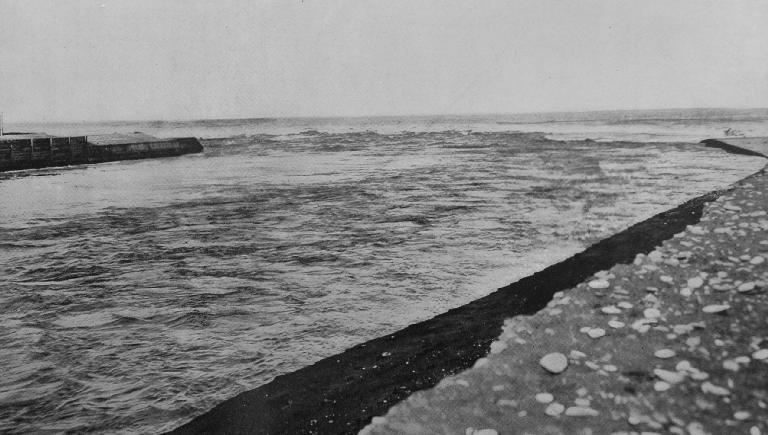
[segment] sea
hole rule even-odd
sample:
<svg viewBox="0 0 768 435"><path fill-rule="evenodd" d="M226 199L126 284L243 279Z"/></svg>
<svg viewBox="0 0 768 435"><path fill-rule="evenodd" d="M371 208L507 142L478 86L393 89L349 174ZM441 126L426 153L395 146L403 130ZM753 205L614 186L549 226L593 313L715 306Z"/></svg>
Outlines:
<svg viewBox="0 0 768 435"><path fill-rule="evenodd" d="M578 252L600 240L696 196L725 187L761 169L766 161L699 145L701 139L739 135L768 136L768 110L726 110L722 109L493 115L348 118L277 118L6 125L7 130L68 135L143 132L160 137L194 136L201 139L205 152L187 156L0 173L0 433L110 432L124 434L164 432L182 424L228 398L372 338L382 336L471 301Z"/></svg>

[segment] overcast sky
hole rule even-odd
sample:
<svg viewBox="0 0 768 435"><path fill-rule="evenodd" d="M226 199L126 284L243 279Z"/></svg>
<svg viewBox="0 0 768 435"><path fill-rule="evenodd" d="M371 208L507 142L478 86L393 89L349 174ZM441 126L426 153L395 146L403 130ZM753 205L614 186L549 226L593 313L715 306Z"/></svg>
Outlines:
<svg viewBox="0 0 768 435"><path fill-rule="evenodd" d="M0 107L9 121L226 118L237 117L497 113L606 109L768 106L768 1L547 1L489 0L477 1L249 0L209 1L171 0L61 1L0 0Z"/></svg>

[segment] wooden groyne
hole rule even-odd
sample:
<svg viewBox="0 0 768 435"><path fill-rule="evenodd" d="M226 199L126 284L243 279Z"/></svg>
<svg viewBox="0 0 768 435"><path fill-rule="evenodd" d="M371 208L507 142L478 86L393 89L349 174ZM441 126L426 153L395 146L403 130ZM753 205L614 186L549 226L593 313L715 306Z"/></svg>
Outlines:
<svg viewBox="0 0 768 435"><path fill-rule="evenodd" d="M22 137L8 136L0 138L0 172L16 170L127 160L177 156L185 154L202 152L203 148L199 141L192 137L165 139L156 139L146 135L124 135L115 140L107 140L105 136L97 136L92 139L86 136L52 137Z"/></svg>

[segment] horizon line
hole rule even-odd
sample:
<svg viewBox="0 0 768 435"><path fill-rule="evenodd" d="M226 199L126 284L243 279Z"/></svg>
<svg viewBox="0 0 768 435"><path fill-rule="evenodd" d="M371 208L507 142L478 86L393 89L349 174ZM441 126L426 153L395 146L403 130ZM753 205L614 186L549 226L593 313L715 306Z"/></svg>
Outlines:
<svg viewBox="0 0 768 435"><path fill-rule="evenodd" d="M301 120L320 119L353 119L376 118L405 118L458 117L509 116L544 115L610 113L622 112L629 113L648 112L703 111L714 111L718 110L733 111L743 111L768 110L768 106L760 107L727 107L707 106L703 107L644 108L640 109L590 109L568 110L551 110L516 112L497 112L433 113L387 114L361 115L305 115L251 116L197 118L150 118L120 119L114 118L86 120L56 120L40 121L28 120L5 122L6 125L41 124L74 124L107 123L177 122L266 120L291 119ZM3 111L6 116L8 111Z"/></svg>

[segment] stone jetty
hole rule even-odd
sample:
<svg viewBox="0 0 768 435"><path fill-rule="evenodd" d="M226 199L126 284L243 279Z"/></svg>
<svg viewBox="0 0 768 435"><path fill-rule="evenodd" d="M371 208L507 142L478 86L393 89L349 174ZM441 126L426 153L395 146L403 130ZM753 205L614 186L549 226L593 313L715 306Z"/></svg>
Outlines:
<svg viewBox="0 0 768 435"><path fill-rule="evenodd" d="M203 151L203 147L197 139L192 137L165 139L159 139L142 133L60 137L43 134L23 134L5 134L0 136L0 172L7 171L105 162L123 160L153 158L175 156Z"/></svg>

